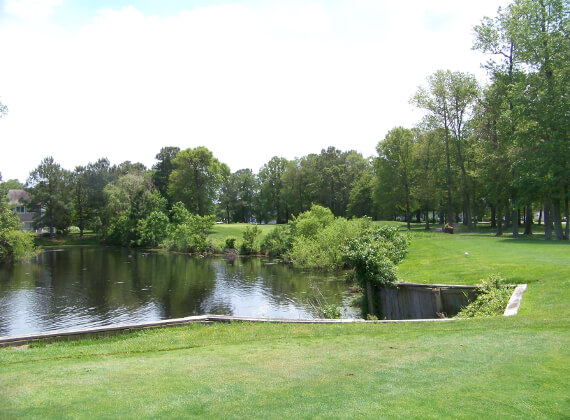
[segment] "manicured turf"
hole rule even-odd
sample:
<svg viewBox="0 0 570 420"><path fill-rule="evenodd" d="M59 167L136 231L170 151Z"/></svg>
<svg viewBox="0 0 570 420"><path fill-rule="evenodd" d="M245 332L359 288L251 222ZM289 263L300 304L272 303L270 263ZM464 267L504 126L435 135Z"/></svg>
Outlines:
<svg viewBox="0 0 570 420"><path fill-rule="evenodd" d="M234 237L240 240L242 239L244 230L249 226L249 227L253 228L254 224L236 223L231 224L215 224L212 229L209 233L208 238L217 241L225 241L226 237ZM276 225L256 225L261 232L260 239L261 239L269 232L274 229Z"/></svg>
<svg viewBox="0 0 570 420"><path fill-rule="evenodd" d="M438 323L406 324L325 325L230 324L199 325L141 332L106 339L54 344L28 348L0 350L0 418L129 418L146 417L183 418L554 418L566 418L570 412L570 314L567 307L570 300L570 244L473 235L413 234L410 253L398 270L405 281L472 284L492 272L501 272L510 282L529 283L517 316Z"/></svg>

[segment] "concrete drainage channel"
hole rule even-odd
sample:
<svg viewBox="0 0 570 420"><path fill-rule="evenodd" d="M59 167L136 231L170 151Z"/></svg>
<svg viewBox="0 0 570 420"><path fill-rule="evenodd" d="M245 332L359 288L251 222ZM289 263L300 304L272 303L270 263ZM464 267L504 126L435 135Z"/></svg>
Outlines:
<svg viewBox="0 0 570 420"><path fill-rule="evenodd" d="M371 323L404 323L457 321L461 318L434 318L377 320L369 321L361 319L281 319L238 317L219 315L202 315L157 321L128 324L117 324L99 327L80 329L63 330L34 334L15 336L6 336L0 337L0 347L21 346L39 342L52 342L95 338L111 336L139 330L176 326L198 323L207 324L218 322L228 323L235 322L259 322L305 324L338 324ZM421 287L421 293L425 293L425 288L429 289L436 300L437 309L442 309L441 290L452 290L451 294L456 295L457 290L463 286L412 284L412 287ZM511 316L517 313L522 299L522 295L528 286L524 284L516 287L504 312L504 316ZM414 293L403 293L407 296L414 295ZM471 290L474 287L467 287Z"/></svg>

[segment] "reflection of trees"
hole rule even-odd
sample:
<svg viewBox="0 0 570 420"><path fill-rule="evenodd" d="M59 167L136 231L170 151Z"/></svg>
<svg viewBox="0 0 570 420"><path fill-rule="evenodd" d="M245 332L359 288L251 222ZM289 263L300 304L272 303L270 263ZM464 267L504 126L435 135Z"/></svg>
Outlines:
<svg viewBox="0 0 570 420"><path fill-rule="evenodd" d="M0 268L0 319L7 320L19 311L25 311L27 319L31 319L35 330L114 322L138 319L148 310L148 319L181 317L206 313L240 314L240 305L245 302L251 307L262 305L284 314L306 306L307 298L312 296L311 281L318 287L329 303L340 305L348 286L340 276L296 270L290 266L258 258L240 258L230 261L220 258L197 258L182 254L164 253L147 253L120 248L88 247L73 247L61 252L44 252L29 263L7 266ZM5 322L1 322L0 329L6 331Z"/></svg>
<svg viewBox="0 0 570 420"><path fill-rule="evenodd" d="M305 271L295 269L288 265L254 257L242 257L230 263L226 263L222 260L217 260L216 267L218 279L222 278L242 289L257 287L261 288L271 303L277 305L286 305L293 301L305 306L307 298L313 294L312 284L319 288L329 304L342 305L343 293L347 291L347 286L342 276L337 274Z"/></svg>
<svg viewBox="0 0 570 420"><path fill-rule="evenodd" d="M146 258L139 254L137 267L146 285L152 286L151 296L159 302L165 318L178 317L200 314L200 307L202 302L211 293L215 285L216 275L209 259L194 258L183 254L162 253L158 254L149 254Z"/></svg>

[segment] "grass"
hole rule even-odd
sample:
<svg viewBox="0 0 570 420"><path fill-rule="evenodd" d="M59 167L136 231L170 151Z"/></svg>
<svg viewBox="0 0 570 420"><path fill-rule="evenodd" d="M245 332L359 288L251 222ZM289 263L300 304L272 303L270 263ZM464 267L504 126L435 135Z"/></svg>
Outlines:
<svg viewBox="0 0 570 420"><path fill-rule="evenodd" d="M410 253L398 271L404 281L472 284L498 270L512 283L529 283L518 316L439 323L402 324L330 325L231 324L198 325L133 333L106 339L38 345L22 349L0 350L0 418L161 418L477 418L567 418L570 411L570 332L568 303L570 299L570 243L495 238L484 233L477 235L450 235L413 233Z"/></svg>
<svg viewBox="0 0 570 420"><path fill-rule="evenodd" d="M243 236L243 232L247 226L253 227L254 225L250 224L240 223L234 223L232 224L215 224L212 229L209 233L208 238L217 241L225 241L226 237L232 236L241 240ZM276 225L256 225L261 232L260 239L261 239L268 233L276 227Z"/></svg>

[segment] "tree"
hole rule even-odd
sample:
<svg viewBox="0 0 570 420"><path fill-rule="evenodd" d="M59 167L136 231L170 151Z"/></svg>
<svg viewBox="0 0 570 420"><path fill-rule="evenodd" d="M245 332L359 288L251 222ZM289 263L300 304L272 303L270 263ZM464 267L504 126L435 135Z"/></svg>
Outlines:
<svg viewBox="0 0 570 420"><path fill-rule="evenodd" d="M396 127L388 132L384 140L377 145L377 151L379 156L377 159L378 174L381 175L377 181L378 194L391 197L390 202L392 204L402 206L405 210L406 216L407 228L410 229L410 225L411 192L414 182L413 178L414 170L413 149L415 142L415 138L413 131L402 127Z"/></svg>
<svg viewBox="0 0 570 420"><path fill-rule="evenodd" d="M461 181L464 200L464 207L470 230L472 228L471 211L471 203L469 179L466 166L465 145L467 138L465 134L466 124L478 94L478 86L474 76L465 73L439 70L432 75L428 77L428 88L420 87L411 101L419 107L425 109L442 130L443 139L445 147L447 192L447 222L453 222L453 207L452 192L453 188L452 173L452 161L455 160L461 169ZM456 154L455 159L452 154L454 149Z"/></svg>
<svg viewBox="0 0 570 420"><path fill-rule="evenodd" d="M280 158L276 156L261 168L258 175L260 186L260 205L266 222L274 218L278 224L286 221L288 212L283 202L284 195L282 178L288 162L285 158Z"/></svg>
<svg viewBox="0 0 570 420"><path fill-rule="evenodd" d="M439 209L443 198L443 192L438 180L442 171L443 145L439 140L443 137L440 129L431 129L428 124L428 127L416 129L416 141L413 148L414 173L413 178L415 181L411 189L411 193L418 201L423 212L424 210L426 224L425 229L429 231L429 211L436 208Z"/></svg>
<svg viewBox="0 0 570 420"><path fill-rule="evenodd" d="M70 183L70 173L62 168L54 161L53 157L46 157L37 168L31 172L27 181L27 185L31 196L31 206L37 209L38 218L35 223L39 226L47 226L49 229L50 237L54 237L56 229L67 229L71 223L71 213L73 206L69 187Z"/></svg>
<svg viewBox="0 0 570 420"><path fill-rule="evenodd" d="M33 240L33 234L27 232L21 231L21 223L17 215L8 205L5 195L0 198L0 262L9 262L20 259L26 258L33 255L35 251Z"/></svg>
<svg viewBox="0 0 570 420"><path fill-rule="evenodd" d="M107 243L126 246L132 246L140 243L140 236L144 231L145 225L137 230L139 221L146 219L154 212L166 213L167 202L153 186L150 173L131 170L131 172L121 176L106 186L103 191L105 199L105 211L103 215L104 236Z"/></svg>
<svg viewBox="0 0 570 420"><path fill-rule="evenodd" d="M214 202L217 198L219 189L222 184L224 174L229 174L229 168L213 156L212 152L205 147L201 146L193 149L187 149L178 153L172 161L174 168L170 175L168 189L168 194L175 201L181 201L187 207L190 212L203 216L214 212Z"/></svg>
<svg viewBox="0 0 570 420"><path fill-rule="evenodd" d="M570 16L570 8L566 0L517 0L504 9L499 9L496 19L487 18L476 29L477 37L474 47L494 55L488 67L494 75L517 75L510 82L506 97L509 103L508 118L513 123L512 133L517 150L517 161L513 162L514 187L528 186L540 192L544 206L546 240L551 238L553 228L557 239L567 238L562 229L562 207L568 214L568 164L570 160L569 125L570 101L568 101L570 81L570 39L568 35Z"/></svg>
<svg viewBox="0 0 570 420"><path fill-rule="evenodd" d="M174 168L173 161L176 156L180 151L180 148L176 147L163 147L155 157L158 162L152 167L153 171L152 180L155 186L161 194L164 197L168 199L168 188L169 178Z"/></svg>
<svg viewBox="0 0 570 420"><path fill-rule="evenodd" d="M359 178L351 190L347 207L347 217L362 217L367 216L376 219L376 209L373 203L373 193L375 186L374 176L371 170L369 170Z"/></svg>

